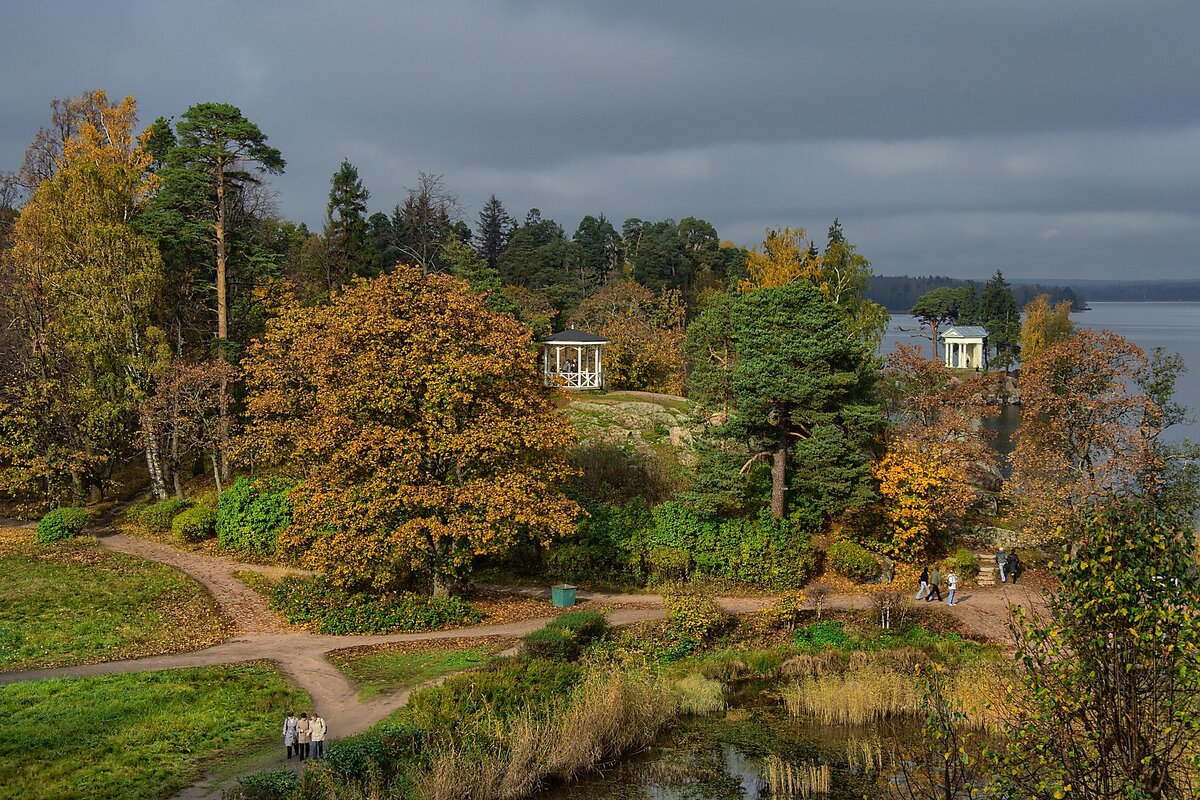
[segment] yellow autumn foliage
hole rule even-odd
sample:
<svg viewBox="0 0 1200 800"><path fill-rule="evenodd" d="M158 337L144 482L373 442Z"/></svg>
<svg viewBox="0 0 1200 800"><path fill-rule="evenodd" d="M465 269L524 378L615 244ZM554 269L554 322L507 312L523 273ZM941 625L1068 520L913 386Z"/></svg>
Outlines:
<svg viewBox="0 0 1200 800"><path fill-rule="evenodd" d="M955 520L963 517L976 499L976 490L965 480L960 468L956 468L957 459L948 458L936 441L907 437L892 442L886 455L872 466L872 472L879 485L884 517L888 527L888 554L901 560L910 561L919 557L933 536Z"/></svg>

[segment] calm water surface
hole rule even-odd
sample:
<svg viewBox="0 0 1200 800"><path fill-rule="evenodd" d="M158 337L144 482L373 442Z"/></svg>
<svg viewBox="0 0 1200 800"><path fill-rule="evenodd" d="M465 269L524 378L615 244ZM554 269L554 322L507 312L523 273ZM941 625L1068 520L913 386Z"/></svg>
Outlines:
<svg viewBox="0 0 1200 800"><path fill-rule="evenodd" d="M1177 399L1190 408L1193 419L1200 408L1200 302L1137 302L1133 303L1091 302L1091 310L1072 314L1072 319L1078 327L1110 330L1125 337L1150 353L1156 346L1181 355L1189 369L1177 382ZM907 315L893 315L883 346L885 354L893 351L899 343L921 348L927 354L931 352L930 344L917 320ZM1193 420L1190 424L1178 426L1167 433L1170 441L1178 441L1185 437L1200 440L1200 426Z"/></svg>

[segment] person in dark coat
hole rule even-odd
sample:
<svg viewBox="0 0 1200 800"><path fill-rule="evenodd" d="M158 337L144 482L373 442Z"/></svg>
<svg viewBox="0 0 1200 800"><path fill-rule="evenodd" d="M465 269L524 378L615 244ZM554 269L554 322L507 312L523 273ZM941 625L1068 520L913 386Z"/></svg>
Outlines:
<svg viewBox="0 0 1200 800"><path fill-rule="evenodd" d="M925 565L919 577L919 589L914 600L921 600L929 591L929 567Z"/></svg>
<svg viewBox="0 0 1200 800"><path fill-rule="evenodd" d="M934 566L930 572L929 577L929 591L925 599L927 603L932 600L936 594L936 599L940 602L943 600L940 592L941 574L937 566Z"/></svg>
<svg viewBox="0 0 1200 800"><path fill-rule="evenodd" d="M1005 570L1014 585L1020 569L1020 561L1015 551L1008 554L1005 563Z"/></svg>

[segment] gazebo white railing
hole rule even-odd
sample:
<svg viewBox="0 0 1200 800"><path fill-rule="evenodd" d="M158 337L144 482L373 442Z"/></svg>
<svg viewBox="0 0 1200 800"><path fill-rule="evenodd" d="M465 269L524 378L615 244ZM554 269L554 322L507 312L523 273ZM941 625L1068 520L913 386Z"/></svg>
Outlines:
<svg viewBox="0 0 1200 800"><path fill-rule="evenodd" d="M568 329L549 338L543 342L543 361L544 381L547 386L561 386L568 389L604 389L603 348L610 340L575 329Z"/></svg>

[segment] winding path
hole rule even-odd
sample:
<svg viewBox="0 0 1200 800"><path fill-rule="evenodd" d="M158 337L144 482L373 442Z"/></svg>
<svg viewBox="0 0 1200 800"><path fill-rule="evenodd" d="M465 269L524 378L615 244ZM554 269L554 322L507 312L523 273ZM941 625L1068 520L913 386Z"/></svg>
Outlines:
<svg viewBox="0 0 1200 800"><path fill-rule="evenodd" d="M357 689L325 658L329 651L388 643L488 637L519 638L548 624L553 616L506 623L410 634L329 636L294 630L267 606L266 600L235 577L235 571L254 571L276 576L298 571L285 568L241 563L229 558L188 551L100 527L87 531L108 549L172 566L194 577L205 586L234 625L235 637L221 644L192 652L51 669L0 673L0 685L29 680L114 674L229 664L255 660L272 660L312 697L313 703L339 738L365 730L406 704L411 690L360 702ZM1009 607L1011 603L1040 604L1042 594L1033 588L1010 587L962 592L959 605L946 609L973 630L992 639L1003 640ZM609 594L580 591L577 598L600 606L637 604L655 607L613 610L606 614L610 624L621 625L663 617L660 595ZM769 597L729 597L717 601L732 613L746 613L766 607L773 599ZM220 798L222 786L217 778L211 776L176 796L181 799ZM833 595L825 603L830 610L868 607L869 599L860 595ZM278 757L253 765L253 769L265 769L285 763ZM548 597L548 589L513 589L528 596Z"/></svg>

